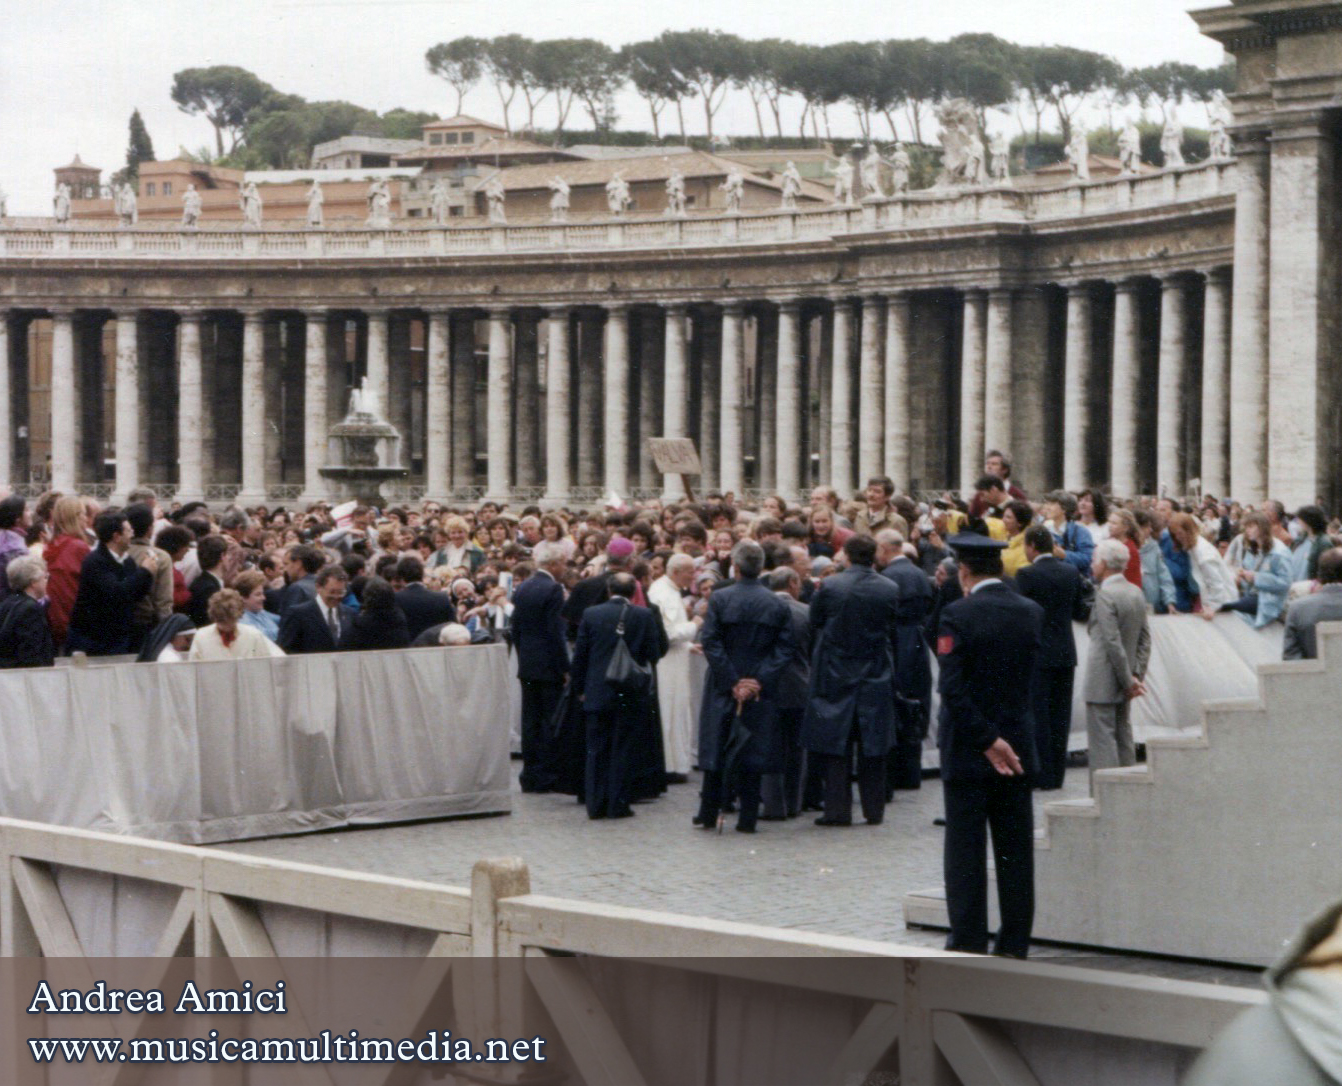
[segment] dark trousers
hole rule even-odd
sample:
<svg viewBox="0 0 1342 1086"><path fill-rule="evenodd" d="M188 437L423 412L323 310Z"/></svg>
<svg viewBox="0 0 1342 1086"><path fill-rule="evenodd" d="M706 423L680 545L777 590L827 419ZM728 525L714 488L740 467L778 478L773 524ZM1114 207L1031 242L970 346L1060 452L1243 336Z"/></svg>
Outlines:
<svg viewBox="0 0 1342 1086"><path fill-rule="evenodd" d="M726 788L731 787L736 795L739 809L737 825L745 829L753 829L757 823L761 798L761 773L739 768L733 770L729 780L725 780L721 770L709 770L704 772L699 819L710 825L716 822L719 814L727 799Z"/></svg>
<svg viewBox="0 0 1342 1086"><path fill-rule="evenodd" d="M131 652L131 638L129 633L118 636L114 634L101 639L97 639L81 632L71 630L68 634L64 649L65 654L70 655L77 651L83 652L89 656L105 656L126 655Z"/></svg>
<svg viewBox="0 0 1342 1086"><path fill-rule="evenodd" d="M897 726L895 741L887 757L887 770L886 791L887 799L891 799L895 790L916 790L921 788L923 743L928 731L928 707L931 701L929 697L916 703L897 700L895 707Z"/></svg>
<svg viewBox="0 0 1342 1086"><path fill-rule="evenodd" d="M553 717L563 690L563 684L559 682L521 679L522 707L521 732L523 768L520 777L520 785L523 792L542 792L551 790L557 785L550 740Z"/></svg>
<svg viewBox="0 0 1342 1086"><path fill-rule="evenodd" d="M1001 920L994 952L1024 958L1028 952L1034 912L1033 821L1029 776L943 782L945 814L944 874L950 926L947 949L986 954L988 947L987 833L991 827Z"/></svg>
<svg viewBox="0 0 1342 1086"><path fill-rule="evenodd" d="M631 813L629 787L632 747L636 736L629 724L629 709L618 700L598 712L585 712L587 743L585 782L586 806L589 818L619 817Z"/></svg>
<svg viewBox="0 0 1342 1086"><path fill-rule="evenodd" d="M802 783L806 762L806 754L800 743L800 730L804 711L803 707L795 709L779 709L778 715L784 743L784 769L782 773L764 774L761 780L761 791L764 815L769 818L795 817L800 812Z"/></svg>
<svg viewBox="0 0 1342 1086"><path fill-rule="evenodd" d="M1037 784L1042 789L1060 789L1064 782L1068 740L1071 724L1075 667L1037 667L1032 680L1031 705L1035 720L1035 738L1040 767Z"/></svg>
<svg viewBox="0 0 1342 1086"><path fill-rule="evenodd" d="M1236 611L1253 615L1257 613L1258 601L1257 593L1250 593L1235 600L1222 605L1219 609L1222 612Z"/></svg>
<svg viewBox="0 0 1342 1086"><path fill-rule="evenodd" d="M852 799L851 772L855 752L857 756L857 777L859 797L864 818L871 824L881 824L886 798L886 757L881 755L869 757L863 755L859 728L855 723L849 738L847 749L843 755L814 755L824 761L824 818L829 821L850 823L852 819Z"/></svg>

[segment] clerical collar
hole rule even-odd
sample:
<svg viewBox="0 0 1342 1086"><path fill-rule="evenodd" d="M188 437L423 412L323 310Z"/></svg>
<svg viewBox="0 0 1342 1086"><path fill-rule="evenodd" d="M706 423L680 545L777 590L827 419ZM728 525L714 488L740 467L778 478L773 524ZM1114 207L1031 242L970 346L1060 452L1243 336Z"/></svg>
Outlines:
<svg viewBox="0 0 1342 1086"><path fill-rule="evenodd" d="M971 590L971 595L990 585L998 585L1002 584L1001 579L996 577L983 580L977 583Z"/></svg>

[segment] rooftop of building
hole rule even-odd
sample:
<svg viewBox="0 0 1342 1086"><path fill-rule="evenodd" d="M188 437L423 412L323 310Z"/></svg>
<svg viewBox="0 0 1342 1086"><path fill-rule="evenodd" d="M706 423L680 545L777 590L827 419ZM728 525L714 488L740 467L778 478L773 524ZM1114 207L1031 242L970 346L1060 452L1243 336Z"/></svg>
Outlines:
<svg viewBox="0 0 1342 1086"><path fill-rule="evenodd" d="M420 146L413 150L395 155L399 162L443 162L485 160L504 157L539 157L568 159L577 157L569 149L552 147L516 137L490 137L479 143L453 144L438 146Z"/></svg>
<svg viewBox="0 0 1342 1086"><path fill-rule="evenodd" d="M458 129L469 128L486 128L501 133L506 133L506 128L495 123L482 120L471 115L459 114L452 117L427 123L423 127L424 131L433 130Z"/></svg>
<svg viewBox="0 0 1342 1086"><path fill-rule="evenodd" d="M354 152L394 154L415 149L421 145L422 141L418 139L397 139L359 134L355 133L332 140L316 144L313 148L312 154L315 159L342 152Z"/></svg>
<svg viewBox="0 0 1342 1086"><path fill-rule="evenodd" d="M334 168L310 167L302 169L274 170L248 170L245 175L245 180L259 184L288 184L307 181L319 181L324 184L346 182L407 179L417 177L422 171L422 167L416 166Z"/></svg>

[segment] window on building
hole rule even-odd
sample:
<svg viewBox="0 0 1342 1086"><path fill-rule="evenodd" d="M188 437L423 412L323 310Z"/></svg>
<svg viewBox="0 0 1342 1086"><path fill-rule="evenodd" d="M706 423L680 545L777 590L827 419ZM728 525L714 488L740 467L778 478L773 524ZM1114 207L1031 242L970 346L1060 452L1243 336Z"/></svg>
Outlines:
<svg viewBox="0 0 1342 1086"><path fill-rule="evenodd" d="M429 140L430 145L441 145L443 142L443 134L435 131L434 133L430 133Z"/></svg>
<svg viewBox="0 0 1342 1086"><path fill-rule="evenodd" d="M145 186L145 196L154 196L156 193L156 186L154 182L147 182Z"/></svg>
<svg viewBox="0 0 1342 1086"><path fill-rule="evenodd" d="M162 182L162 194L166 196L171 195L173 190L173 184L169 181Z"/></svg>
<svg viewBox="0 0 1342 1086"><path fill-rule="evenodd" d="M458 133L454 132L449 132L444 134L444 143L450 145L454 145L458 143Z"/></svg>
<svg viewBox="0 0 1342 1086"><path fill-rule="evenodd" d="M472 131L468 131L461 133L461 143L466 144L473 144L475 141L475 133Z"/></svg>

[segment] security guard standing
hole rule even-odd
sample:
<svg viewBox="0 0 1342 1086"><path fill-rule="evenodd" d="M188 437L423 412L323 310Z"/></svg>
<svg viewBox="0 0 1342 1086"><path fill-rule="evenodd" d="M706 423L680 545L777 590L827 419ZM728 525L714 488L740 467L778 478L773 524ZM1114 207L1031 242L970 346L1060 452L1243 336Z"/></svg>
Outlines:
<svg viewBox="0 0 1342 1086"><path fill-rule="evenodd" d="M947 949L977 953L988 953L987 833L991 829L997 876L1001 923L993 952L1022 959L1028 955L1034 908L1032 782L1039 769L1030 703L1030 683L1041 639L1044 610L1003 582L1001 552L1006 544L975 533L961 533L947 540L959 563L958 577L965 596L942 610L936 637L941 705L937 732L945 808L944 868L950 928Z"/></svg>

